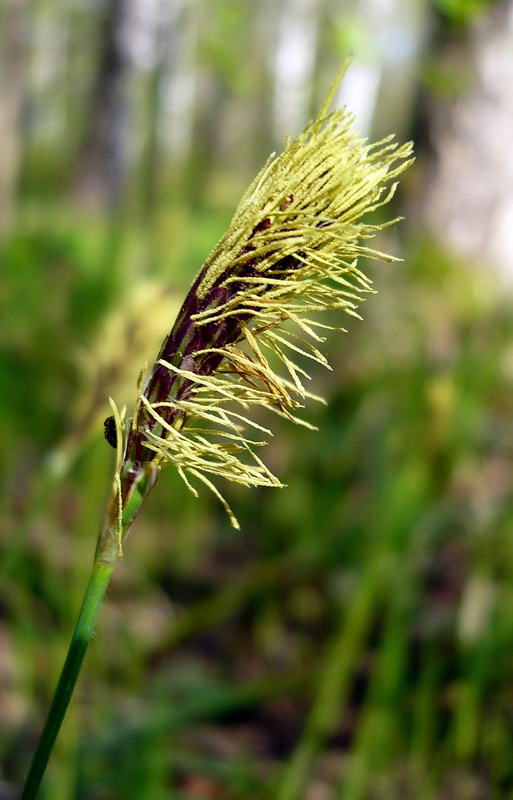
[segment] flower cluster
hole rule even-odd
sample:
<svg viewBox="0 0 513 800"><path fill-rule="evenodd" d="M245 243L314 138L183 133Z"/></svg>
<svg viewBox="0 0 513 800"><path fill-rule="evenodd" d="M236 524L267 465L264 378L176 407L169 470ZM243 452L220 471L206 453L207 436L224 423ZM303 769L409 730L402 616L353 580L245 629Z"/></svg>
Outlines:
<svg viewBox="0 0 513 800"><path fill-rule="evenodd" d="M238 523L211 478L223 478L249 486L282 486L256 453L272 433L251 418L251 408L257 406L310 428L296 413L312 395L305 389L308 359L329 367L319 347L332 327L317 319L317 311L338 310L355 316L364 294L372 291L370 281L358 267L360 257L387 260L394 258L367 246L367 241L390 222L376 226L363 221L364 216L387 203L395 193L397 176L411 164L412 144L398 145L392 136L372 145L357 137L352 129L352 116L344 110L329 111L334 89L317 117L296 140L288 141L282 154L271 158L243 196L229 227L198 274L147 378L142 378L132 420L125 421L114 407L115 438L118 450L114 506L121 538L137 511L137 501L153 484L162 466L172 464L195 495L194 480L203 481L223 502L235 527Z"/></svg>

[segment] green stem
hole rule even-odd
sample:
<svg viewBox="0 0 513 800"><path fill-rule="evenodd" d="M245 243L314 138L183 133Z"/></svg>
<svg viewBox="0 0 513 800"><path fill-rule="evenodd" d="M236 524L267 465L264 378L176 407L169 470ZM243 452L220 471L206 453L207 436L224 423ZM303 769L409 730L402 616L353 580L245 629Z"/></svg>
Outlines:
<svg viewBox="0 0 513 800"><path fill-rule="evenodd" d="M72 636L67 655L47 718L26 781L21 800L34 800L37 796L46 767L72 695L93 630L98 612L113 571L113 564L96 562L86 589L78 619Z"/></svg>

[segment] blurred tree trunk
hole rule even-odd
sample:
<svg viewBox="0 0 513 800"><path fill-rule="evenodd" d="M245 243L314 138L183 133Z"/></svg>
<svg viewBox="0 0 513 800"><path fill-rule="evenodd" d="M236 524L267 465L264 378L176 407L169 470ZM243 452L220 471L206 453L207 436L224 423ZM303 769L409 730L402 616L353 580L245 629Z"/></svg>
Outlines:
<svg viewBox="0 0 513 800"><path fill-rule="evenodd" d="M461 37L447 46L444 67L444 90L432 101L432 113L428 115L431 143L435 154L421 207L430 229L457 252L477 262L483 262L502 274L509 282L513 282L513 161L511 154L513 135L513 0L492 6L487 15L475 21L463 46Z"/></svg>
<svg viewBox="0 0 513 800"><path fill-rule="evenodd" d="M21 126L26 60L26 23L25 16L26 10L24 0L4 0L0 13L0 188L0 234L4 233L11 225L15 203L22 144Z"/></svg>
<svg viewBox="0 0 513 800"><path fill-rule="evenodd" d="M281 147L286 136L297 135L304 126L310 112L312 84L317 54L317 47L319 0L286 0L280 7L280 15L277 20L278 32L274 62L274 72L275 76L273 122L275 144Z"/></svg>
<svg viewBox="0 0 513 800"><path fill-rule="evenodd" d="M343 41L346 26L346 48L354 53L351 66L340 90L338 102L349 107L355 115L357 129L364 135L371 135L380 138L394 131L400 137L407 135L413 112L413 102L418 80L418 66L429 33L430 7L428 0L352 0L339 19L339 32Z"/></svg>
<svg viewBox="0 0 513 800"><path fill-rule="evenodd" d="M162 172L165 167L165 139L163 131L165 121L165 98L170 73L175 65L175 54L179 45L179 40L183 33L182 18L183 0L175 0L171 5L165 0L160 0L157 10L152 42L153 62L146 86L146 111L144 125L146 133L140 168L141 198L141 209L143 218L148 222L152 220L158 208L163 184Z"/></svg>
<svg viewBox="0 0 513 800"><path fill-rule="evenodd" d="M126 179L127 165L127 150L128 80L131 66L129 32L129 19L133 0L104 0L100 36L100 48L96 73L93 84L88 115L73 186L74 195L81 204L93 207L115 209L119 206Z"/></svg>
<svg viewBox="0 0 513 800"><path fill-rule="evenodd" d="M234 140L233 134L239 129L240 119L233 119L234 96L241 88L240 76L244 74L245 58L251 33L248 29L247 22L250 10L249 5L238 0L220 0L216 3L195 2L189 1L198 14L197 53L195 63L195 90L189 158L185 178L185 186L190 197L203 202L212 198L212 191L217 175L217 166L224 150L229 147L232 166L237 160L230 148Z"/></svg>
<svg viewBox="0 0 513 800"><path fill-rule="evenodd" d="M276 43L278 32L275 17L275 6L272 0L262 0L262 2L251 7L251 17L250 24L252 32L248 56L253 64L258 65L255 70L257 76L256 80L255 95L248 114L249 124L248 138L252 145L252 149L249 166L253 170L260 167L274 147L273 114L275 79L273 57L276 51Z"/></svg>
<svg viewBox="0 0 513 800"><path fill-rule="evenodd" d="M199 11L197 5L189 0L175 0L169 13L174 15L171 20L170 41L162 83L162 112L161 137L163 148L167 153L171 167L171 183L176 188L184 178L185 166L191 151L195 103L197 87L197 46L199 22Z"/></svg>

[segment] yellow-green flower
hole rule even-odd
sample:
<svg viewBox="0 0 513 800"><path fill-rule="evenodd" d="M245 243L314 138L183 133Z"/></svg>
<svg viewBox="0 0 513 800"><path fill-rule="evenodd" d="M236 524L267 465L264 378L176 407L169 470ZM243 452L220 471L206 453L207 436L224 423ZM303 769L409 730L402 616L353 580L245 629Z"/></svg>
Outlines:
<svg viewBox="0 0 513 800"><path fill-rule="evenodd" d="M287 142L282 155L272 156L243 196L226 233L213 250L195 280L148 376L142 380L132 419L125 422L115 409L114 420L118 457L111 522L117 519L119 541L135 515L139 501L154 483L162 466L172 464L195 495L194 481L202 481L220 497L235 527L238 523L213 481L219 477L249 486L282 486L256 453L272 432L256 423L250 412L257 405L310 428L296 413L310 396L304 387L306 358L329 366L320 348L330 327L317 319L319 312L336 309L355 316L363 295L371 290L371 283L359 267L360 257L387 260L393 258L368 246L368 240L386 225L370 225L364 217L393 198L397 176L411 164L412 144L398 145L392 136L372 145L354 135L351 115L345 110L329 111L335 85L317 119L295 140Z"/></svg>

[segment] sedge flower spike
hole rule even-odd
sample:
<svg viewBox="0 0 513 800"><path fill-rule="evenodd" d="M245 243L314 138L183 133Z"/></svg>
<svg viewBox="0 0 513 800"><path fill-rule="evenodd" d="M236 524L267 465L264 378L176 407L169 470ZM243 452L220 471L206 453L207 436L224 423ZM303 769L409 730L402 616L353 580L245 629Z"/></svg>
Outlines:
<svg viewBox="0 0 513 800"><path fill-rule="evenodd" d="M256 453L272 433L251 418L251 407L259 406L310 428L296 413L308 397L321 400L305 390L307 359L329 366L319 347L325 339L321 332L334 329L311 317L317 312L336 309L355 316L365 293L372 291L370 281L358 267L359 258L397 260L366 245L367 240L397 219L376 226L363 221L364 216L389 202L395 192L397 176L411 164L412 144L398 145L392 135L372 145L357 137L352 129L352 116L345 110L329 111L336 83L316 120L297 139L288 141L281 155L271 157L245 193L224 236L210 254L191 287L147 379L142 378L132 418L126 420L112 402L114 415L106 421L106 435L118 452L112 502L98 550L106 560L114 559L141 503L164 465L173 464L193 494L198 480L205 484L220 498L235 528L239 525L213 480L220 477L248 486L283 486Z"/></svg>
<svg viewBox="0 0 513 800"><path fill-rule="evenodd" d="M271 157L244 195L225 235L213 250L192 285L152 368L141 372L131 419L111 401L113 413L105 422L105 437L117 450L113 488L97 546L92 572L54 697L28 773L21 800L35 800L94 629L95 621L124 540L145 498L165 465L172 463L194 495L199 480L219 496L235 528L239 525L215 482L220 477L248 486L282 486L257 453L271 432L251 417L252 408L260 407L310 428L297 414L308 398L320 400L305 390L307 360L329 366L319 347L324 340L323 332L334 329L316 318L317 312L335 309L355 316L364 294L372 291L370 281L358 267L359 258L396 260L366 244L384 225L371 225L364 216L388 202L394 194L397 176L411 163L411 144L399 146L391 136L373 145L357 138L352 129L352 116L343 110L329 111L337 81L317 119L295 140L287 142L282 155Z"/></svg>

